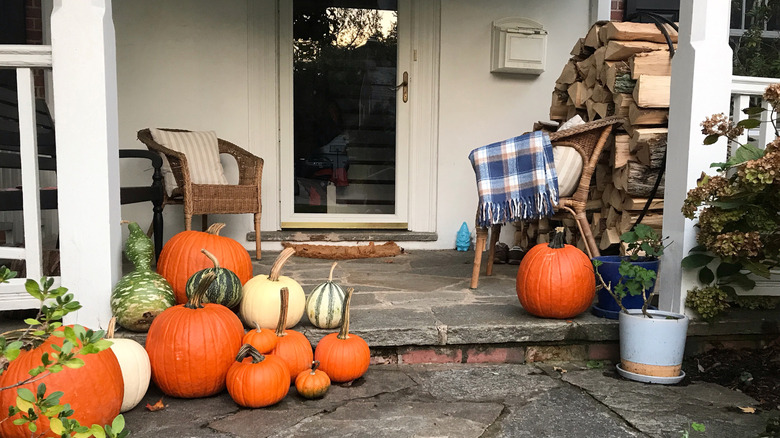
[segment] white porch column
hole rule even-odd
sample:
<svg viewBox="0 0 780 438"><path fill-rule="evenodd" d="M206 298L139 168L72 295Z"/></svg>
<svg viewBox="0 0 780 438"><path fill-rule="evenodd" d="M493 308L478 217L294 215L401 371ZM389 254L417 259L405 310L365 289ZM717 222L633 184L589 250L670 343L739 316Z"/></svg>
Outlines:
<svg viewBox="0 0 780 438"><path fill-rule="evenodd" d="M121 274L121 242L119 188L118 129L115 37L111 13L111 0L55 0L51 20L52 60L56 132L62 285L72 292L84 308L66 318L66 323L78 323L94 329L106 327L111 315L109 303L111 290Z"/></svg>
<svg viewBox="0 0 780 438"><path fill-rule="evenodd" d="M688 190L694 187L702 171L713 173L709 166L712 162L725 159L725 144L723 140L713 145L703 145L700 123L708 116L715 113L729 114L729 106L732 68L731 51L728 45L730 2L719 0L691 0L681 2L678 50L672 61L671 97L664 202L663 232L670 237L671 244L663 255L659 277L659 305L661 309L682 312L687 291L696 285L695 272L684 272L680 265L681 260L696 243L694 222L683 217L681 211L682 204Z"/></svg>
<svg viewBox="0 0 780 438"><path fill-rule="evenodd" d="M593 23L597 21L607 20L611 20L611 0L590 0L590 22Z"/></svg>

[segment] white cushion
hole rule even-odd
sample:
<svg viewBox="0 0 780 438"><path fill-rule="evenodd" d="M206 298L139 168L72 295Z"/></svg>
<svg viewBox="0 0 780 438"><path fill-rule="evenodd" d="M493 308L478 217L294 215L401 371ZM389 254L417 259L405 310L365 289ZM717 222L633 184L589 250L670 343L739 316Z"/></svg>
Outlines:
<svg viewBox="0 0 780 438"><path fill-rule="evenodd" d="M189 168L191 182L197 184L228 184L219 157L218 141L215 131L174 132L151 128L150 133L156 142L168 148L185 154ZM162 169L166 190L169 196L177 186L170 164L164 155Z"/></svg>
<svg viewBox="0 0 780 438"><path fill-rule="evenodd" d="M561 125L556 131L560 131L572 128L580 125L585 124L585 122L578 113Z"/></svg>
<svg viewBox="0 0 780 438"><path fill-rule="evenodd" d="M559 197L567 197L572 195L576 190L578 186L583 166L583 161L581 156L577 150L572 147L566 146L553 146L554 162L558 179Z"/></svg>

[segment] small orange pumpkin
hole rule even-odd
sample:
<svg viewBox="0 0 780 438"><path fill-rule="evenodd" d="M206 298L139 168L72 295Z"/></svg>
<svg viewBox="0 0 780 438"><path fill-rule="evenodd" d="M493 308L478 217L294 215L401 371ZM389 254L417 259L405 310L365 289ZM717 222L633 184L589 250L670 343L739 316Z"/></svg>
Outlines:
<svg viewBox="0 0 780 438"><path fill-rule="evenodd" d="M348 382L359 378L367 371L370 361L370 350L368 345L359 335L349 334L349 312L351 299L354 289L349 287L345 297L342 325L339 332L328 334L320 340L315 350L315 360L321 361L321 369L335 382Z"/></svg>
<svg viewBox="0 0 780 438"><path fill-rule="evenodd" d="M173 306L160 313L153 321L149 329L146 342L146 348L151 364L153 381L165 394L182 398L197 398L215 394L225 389L225 378L241 345L244 331L241 321L231 310L224 306L212 303L201 304L209 285L214 281L215 275L212 271L203 276L197 289L186 304Z"/></svg>
<svg viewBox="0 0 780 438"><path fill-rule="evenodd" d="M283 399L288 393L290 386L290 377L287 365L281 358L271 355L263 355L249 344L244 344L239 351L235 361L228 371L226 378L227 389L232 399L241 406L251 408L258 408L272 405Z"/></svg>
<svg viewBox="0 0 780 438"><path fill-rule="evenodd" d="M213 268L213 264L209 259L202 256L201 249L205 249L218 259L221 267L229 270L236 274L242 285L252 278L252 263L248 252L240 243L233 239L218 234L225 227L225 223L214 223L205 232L189 230L181 232L173 236L165 245L162 250L157 263L157 272L169 282L174 292L177 304L187 303L186 286L187 280L198 271L208 268Z"/></svg>
<svg viewBox="0 0 780 438"><path fill-rule="evenodd" d="M307 338L301 333L294 330L285 330L285 323L287 320L287 311L289 296L289 292L286 286L280 290L281 304L281 308L275 334L277 338L277 343L275 347L269 354L275 355L281 358L287 363L290 373L290 383L292 384L300 372L309 369L311 363L313 359L313 353L311 344Z"/></svg>
<svg viewBox="0 0 780 438"><path fill-rule="evenodd" d="M277 344L278 338L273 330L262 328L256 324L256 329L247 331L243 338L243 343L252 345L258 351L263 354L271 352Z"/></svg>
<svg viewBox="0 0 780 438"><path fill-rule="evenodd" d="M595 277L593 267L590 260L585 253L572 245L564 244L564 227L558 227L555 231L555 236L549 244L537 244L527 252L518 269L516 284L517 295L523 308L531 314L542 317L563 319L572 318L588 309L595 297Z"/></svg>
<svg viewBox="0 0 780 438"><path fill-rule="evenodd" d="M311 369L302 371L295 379L295 386L299 394L308 399L316 399L324 396L328 390L331 384L329 376L324 372L317 369L321 363L316 360L312 362Z"/></svg>

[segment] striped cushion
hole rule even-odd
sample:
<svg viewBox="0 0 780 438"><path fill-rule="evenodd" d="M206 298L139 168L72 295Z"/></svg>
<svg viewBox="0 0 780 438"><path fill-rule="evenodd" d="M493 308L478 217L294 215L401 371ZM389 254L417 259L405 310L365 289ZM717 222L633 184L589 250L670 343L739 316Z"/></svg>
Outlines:
<svg viewBox="0 0 780 438"><path fill-rule="evenodd" d="M565 146L553 146L554 162L558 179L559 197L566 197L571 196L576 190L578 186L583 166L583 161L581 156L577 150L571 147Z"/></svg>
<svg viewBox="0 0 780 438"><path fill-rule="evenodd" d="M215 131L174 132L151 128L150 131L153 138L156 142L168 148L185 154L189 168L191 181L196 184L228 184L219 157L218 141ZM163 164L162 169L167 193L170 196L177 185L168 160L163 156Z"/></svg>

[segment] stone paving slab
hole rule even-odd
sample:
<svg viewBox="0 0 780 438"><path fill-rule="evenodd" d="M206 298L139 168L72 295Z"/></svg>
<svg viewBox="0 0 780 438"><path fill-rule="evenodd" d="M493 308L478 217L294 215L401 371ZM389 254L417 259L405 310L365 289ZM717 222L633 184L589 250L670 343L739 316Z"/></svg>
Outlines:
<svg viewBox="0 0 780 438"><path fill-rule="evenodd" d="M588 369L583 362L563 362L556 364L479 365L449 364L371 366L366 375L349 386L333 386L323 399L306 401L292 388L287 397L275 406L259 409L238 408L225 392L213 397L190 400L163 398L169 408L149 413L143 406L160 398L159 390L153 388L138 407L124 414L133 437L217 437L316 437L325 436L380 437L530 437L559 438L680 437L683 429L693 421L703 423L708 431L691 437L755 437L764 430L767 415L750 415L739 412L734 406L751 405L756 402L743 394L713 384L699 384L667 386L637 383L619 378L610 364L601 369Z"/></svg>

